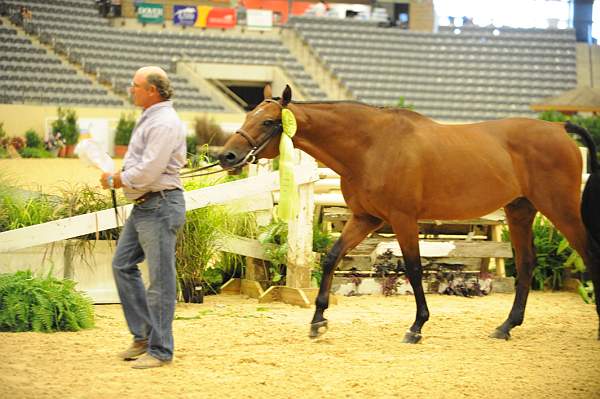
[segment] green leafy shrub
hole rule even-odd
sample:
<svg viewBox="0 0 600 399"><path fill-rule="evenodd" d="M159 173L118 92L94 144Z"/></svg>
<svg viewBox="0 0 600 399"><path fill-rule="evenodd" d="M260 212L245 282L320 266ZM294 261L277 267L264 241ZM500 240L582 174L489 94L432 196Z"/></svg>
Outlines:
<svg viewBox="0 0 600 399"><path fill-rule="evenodd" d="M0 141L6 137L7 137L7 133L5 129L4 128L4 122L0 122Z"/></svg>
<svg viewBox="0 0 600 399"><path fill-rule="evenodd" d="M27 147L23 148L20 153L21 157L26 158L52 158L56 156L52 153L42 148L32 147Z"/></svg>
<svg viewBox="0 0 600 399"><path fill-rule="evenodd" d="M26 146L28 148L41 148L43 145L43 141L41 138L34 129L30 129L25 132Z"/></svg>
<svg viewBox="0 0 600 399"><path fill-rule="evenodd" d="M236 235L250 237L254 235L255 226L254 217L252 213L235 214L223 206L210 206L191 211L186 214L186 222L178 235L176 247L176 266L180 292L185 302L195 302L195 287L203 287L206 292L218 292L220 285L232 277L240 277L244 263L241 255L220 252L219 243L220 238L227 235ZM207 179L185 182L185 190L195 190L222 182L229 178L215 179Z"/></svg>
<svg viewBox="0 0 600 399"><path fill-rule="evenodd" d="M11 230L47 222L59 218L58 213L55 208L55 204L46 196L42 195L25 199L16 196L8 193L0 197L0 202L3 212L3 216L0 220L0 231Z"/></svg>
<svg viewBox="0 0 600 399"><path fill-rule="evenodd" d="M129 113L127 114L121 114L120 118L116 127L115 132L114 145L128 145L130 141L132 133L136 123L135 117L135 113Z"/></svg>
<svg viewBox="0 0 600 399"><path fill-rule="evenodd" d="M258 236L258 240L264 247L265 252L270 264L268 269L270 281L277 284L285 284L286 269L288 246L288 224L280 221L276 221L264 227L262 231Z"/></svg>
<svg viewBox="0 0 600 399"><path fill-rule="evenodd" d="M11 331L15 332L30 331L46 332L61 331L77 331L95 326L92 303L88 298L75 290L75 282L70 280L58 280L50 276L43 278L34 277L30 271L20 271L13 274L0 274L0 331Z"/></svg>
<svg viewBox="0 0 600 399"><path fill-rule="evenodd" d="M197 147L197 136L188 136L186 137L186 141L187 151L188 155L197 155L198 152Z"/></svg>
<svg viewBox="0 0 600 399"><path fill-rule="evenodd" d="M62 138L67 145L75 145L78 141L80 132L77 123L77 116L75 110L71 109L64 109L60 107L57 110L58 118L52 122L52 136Z"/></svg>
<svg viewBox="0 0 600 399"><path fill-rule="evenodd" d="M570 247L567 241L557 229L553 226L549 220L538 213L532 226L533 230L534 243L536 251L536 265L533 271L533 275L532 288L542 290L546 285L557 291L562 287L562 278L565 270L570 269L576 272L580 272L584 271L584 266L582 261L578 254ZM513 258L506 260L506 271L507 275L516 276L516 270ZM509 232L505 229L503 233L503 240L509 241Z"/></svg>
<svg viewBox="0 0 600 399"><path fill-rule="evenodd" d="M285 283L286 268L288 248L288 227L287 223L280 221L276 221L264 227L258 236L258 240L264 247L265 253L270 263L269 270L269 277L272 282L279 285ZM333 237L328 232L324 231L318 223L313 223L313 231L312 250L323 255L329 251L333 243ZM322 272L320 265L316 263L313 265L312 278L318 284L320 283Z"/></svg>

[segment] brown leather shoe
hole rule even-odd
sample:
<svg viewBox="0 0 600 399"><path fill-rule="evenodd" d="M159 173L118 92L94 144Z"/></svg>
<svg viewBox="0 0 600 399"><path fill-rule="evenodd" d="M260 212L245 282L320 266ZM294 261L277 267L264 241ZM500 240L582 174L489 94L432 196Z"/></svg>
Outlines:
<svg viewBox="0 0 600 399"><path fill-rule="evenodd" d="M132 368L137 369L143 369L161 367L167 365L171 363L171 361L164 361L156 358L147 353L138 359L133 363Z"/></svg>
<svg viewBox="0 0 600 399"><path fill-rule="evenodd" d="M135 360L138 356L142 355L147 352L148 342L146 339L141 341L134 341L129 348L119 354L119 357L125 360Z"/></svg>

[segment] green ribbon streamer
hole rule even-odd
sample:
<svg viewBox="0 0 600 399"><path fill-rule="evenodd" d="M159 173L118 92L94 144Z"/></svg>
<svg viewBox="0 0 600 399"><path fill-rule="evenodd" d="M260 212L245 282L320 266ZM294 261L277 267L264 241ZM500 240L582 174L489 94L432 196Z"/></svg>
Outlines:
<svg viewBox="0 0 600 399"><path fill-rule="evenodd" d="M293 171L295 154L292 139L296 132L297 126L295 118L292 112L285 107L282 111L282 119L283 133L281 137L279 149L280 155L279 169L280 179L280 194L278 210L278 217L284 221L291 221L297 217L299 210L299 199L297 186Z"/></svg>

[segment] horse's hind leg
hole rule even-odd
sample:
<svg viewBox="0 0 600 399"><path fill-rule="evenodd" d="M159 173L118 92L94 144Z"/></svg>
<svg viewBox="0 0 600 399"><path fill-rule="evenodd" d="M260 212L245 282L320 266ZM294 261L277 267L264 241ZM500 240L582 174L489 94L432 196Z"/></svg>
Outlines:
<svg viewBox="0 0 600 399"><path fill-rule="evenodd" d="M533 239L532 224L537 211L530 201L524 198L519 198L504 207L510 231L512 245L515 253L515 260L517 272L517 282L516 293L512 308L506 321L493 332L489 337L504 339L510 339L510 330L516 326L521 325L523 321L526 304L529 292L532 278L532 274L536 261L535 249L533 243Z"/></svg>
<svg viewBox="0 0 600 399"><path fill-rule="evenodd" d="M406 273L414 293L416 304L416 316L413 324L404 336L403 343L417 343L422 339L421 331L422 327L429 318L429 312L426 301L422 281L422 268L420 256L418 229L417 219L399 217L397 215L394 219L393 229L402 251L402 255L406 268Z"/></svg>
<svg viewBox="0 0 600 399"><path fill-rule="evenodd" d="M327 328L327 319L324 318L323 313L328 308L330 291L335 267L343 256L357 245L370 233L382 225L382 221L369 215L353 215L344 227L340 236L322 262L323 273L318 295L316 299L316 308L314 316L311 322L311 327L309 337L315 338L324 333Z"/></svg>

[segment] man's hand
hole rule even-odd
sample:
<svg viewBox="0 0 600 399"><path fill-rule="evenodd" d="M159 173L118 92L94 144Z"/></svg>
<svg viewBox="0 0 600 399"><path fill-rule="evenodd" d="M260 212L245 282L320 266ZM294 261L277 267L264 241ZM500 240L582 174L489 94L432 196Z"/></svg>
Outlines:
<svg viewBox="0 0 600 399"><path fill-rule="evenodd" d="M100 182L101 184L104 189L117 189L123 187L123 185L120 176L120 172L118 172L113 174L111 173L104 173L101 175Z"/></svg>

